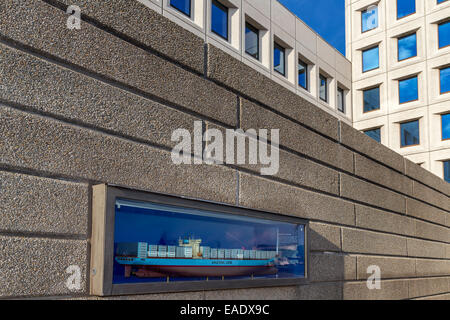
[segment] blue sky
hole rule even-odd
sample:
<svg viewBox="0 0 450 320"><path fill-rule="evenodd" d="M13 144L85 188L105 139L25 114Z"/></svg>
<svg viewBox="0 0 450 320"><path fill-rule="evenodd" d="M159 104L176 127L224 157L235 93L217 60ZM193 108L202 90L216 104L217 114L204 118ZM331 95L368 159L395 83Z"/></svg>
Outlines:
<svg viewBox="0 0 450 320"><path fill-rule="evenodd" d="M345 0L278 0L301 19L319 34L328 42L333 46L338 49L341 53L345 55Z"/></svg>

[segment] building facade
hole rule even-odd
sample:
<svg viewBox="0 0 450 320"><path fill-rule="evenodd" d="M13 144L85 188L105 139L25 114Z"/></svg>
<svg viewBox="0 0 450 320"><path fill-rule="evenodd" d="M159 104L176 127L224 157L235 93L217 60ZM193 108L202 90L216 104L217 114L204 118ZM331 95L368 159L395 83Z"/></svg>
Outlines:
<svg viewBox="0 0 450 320"><path fill-rule="evenodd" d="M277 0L229 0L221 1L199 0L140 0L140 2L158 12L172 21L226 52L262 74L349 124L352 122L351 98L351 63L337 50L329 44Z"/></svg>
<svg viewBox="0 0 450 320"><path fill-rule="evenodd" d="M364 132L385 145L449 182L450 179L450 0L346 0L346 12L347 58L353 62L353 124L355 128Z"/></svg>

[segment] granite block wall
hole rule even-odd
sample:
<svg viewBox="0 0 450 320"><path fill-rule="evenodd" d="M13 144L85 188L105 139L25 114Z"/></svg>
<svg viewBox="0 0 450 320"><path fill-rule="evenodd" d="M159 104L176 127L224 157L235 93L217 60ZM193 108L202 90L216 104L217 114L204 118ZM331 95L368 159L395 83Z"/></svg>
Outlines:
<svg viewBox="0 0 450 320"><path fill-rule="evenodd" d="M129 0L92 1L82 0L2 0L0 4L0 298L21 298L100 299L89 295L89 281L92 186L101 182L127 188L180 196L304 218L310 221L311 250L309 284L297 286L109 297L118 299L450 299L450 185L311 104L138 2ZM178 128L192 130L194 121L202 121L204 128L280 129L280 170L275 176L261 176L257 167L245 165L174 165L169 157L172 148L171 133ZM71 30L66 27L68 5L78 5L82 11L81 30ZM380 290L369 290L366 285L369 265L380 266L382 279ZM75 290L66 287L69 265L79 265L82 277L81 287Z"/></svg>

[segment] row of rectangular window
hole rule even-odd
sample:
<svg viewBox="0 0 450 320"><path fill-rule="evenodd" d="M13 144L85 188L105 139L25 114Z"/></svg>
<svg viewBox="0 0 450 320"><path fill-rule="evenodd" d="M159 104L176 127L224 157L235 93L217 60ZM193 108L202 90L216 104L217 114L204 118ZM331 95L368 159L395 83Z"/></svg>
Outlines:
<svg viewBox="0 0 450 320"><path fill-rule="evenodd" d="M378 6L374 5L370 5L366 10L361 11L361 32L363 33L374 29L378 27ZM416 11L416 5L415 0L397 0L396 6L397 14L397 19L401 19L408 16L413 15ZM440 4L449 0L437 0L437 4Z"/></svg>
<svg viewBox="0 0 450 320"><path fill-rule="evenodd" d="M399 104L402 104L419 100L418 83L418 76L416 75L398 81ZM380 87L378 86L363 90L363 113L374 111L380 109ZM440 94L445 94L450 92L450 67L443 67L439 71Z"/></svg>
<svg viewBox="0 0 450 320"><path fill-rule="evenodd" d="M217 0L211 0L212 7L211 12L211 31L215 34L228 41L229 25L228 8ZM260 59L260 30L248 22L245 22L245 53L259 61ZM273 60L273 65L274 71L286 77L286 48L274 41ZM309 92L309 81L308 64L299 59L298 68L298 85ZM191 0L171 0L170 5L187 16L191 16ZM320 74L319 98L328 103L328 79ZM345 113L345 92L343 88L338 88L337 93L337 105L340 112Z"/></svg>
<svg viewBox="0 0 450 320"><path fill-rule="evenodd" d="M411 121L400 123L400 134L401 138L400 143L400 147L405 147L419 145L420 143L420 137L419 120L415 120ZM442 140L450 140L450 113L441 115L441 126ZM375 128L373 129L365 130L364 133L373 139L380 143L381 143L381 128Z"/></svg>
<svg viewBox="0 0 450 320"><path fill-rule="evenodd" d="M397 57L398 61L401 61L412 58L417 56L417 33L416 32L397 38ZM380 64L379 57L379 45L366 49L362 51L362 73L374 70L379 68ZM438 42L439 50L450 45L450 21L446 21L438 24Z"/></svg>

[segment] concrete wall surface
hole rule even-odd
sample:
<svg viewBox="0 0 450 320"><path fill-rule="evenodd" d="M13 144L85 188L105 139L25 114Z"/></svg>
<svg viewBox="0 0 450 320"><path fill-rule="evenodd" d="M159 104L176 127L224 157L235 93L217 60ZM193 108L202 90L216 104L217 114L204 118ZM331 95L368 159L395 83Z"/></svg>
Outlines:
<svg viewBox="0 0 450 320"><path fill-rule="evenodd" d="M1 0L0 5L0 297L5 298L31 297L101 299L89 295L89 281L92 186L101 182L133 189L180 196L308 219L311 227L310 238L311 247L309 284L299 286L158 294L112 297L121 299L450 299L450 185L292 92L140 3L127 0L94 1L76 0ZM192 129L194 121L202 121L204 128L280 128L280 170L275 176L261 176L258 168L244 165L173 165L170 155L172 148L171 133L178 128ZM73 3L82 9L81 30L68 30L66 8ZM76 291L68 290L66 268L71 265L81 266L82 288ZM369 290L366 285L367 269L371 264L381 267L381 290Z"/></svg>

